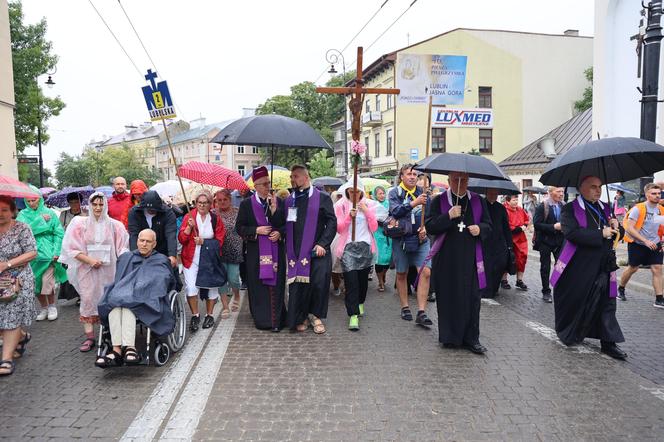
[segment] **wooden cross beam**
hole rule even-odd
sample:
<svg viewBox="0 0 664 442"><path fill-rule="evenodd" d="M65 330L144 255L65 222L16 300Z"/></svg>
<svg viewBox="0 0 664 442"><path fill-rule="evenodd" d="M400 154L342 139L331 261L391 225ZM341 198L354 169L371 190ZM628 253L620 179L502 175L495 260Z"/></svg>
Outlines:
<svg viewBox="0 0 664 442"><path fill-rule="evenodd" d="M352 134L352 139L359 142L361 130L361 118L365 94L400 94L400 89L384 88L363 88L364 81L362 77L363 71L362 63L363 59L363 48L358 46L357 53L357 59L355 87L317 87L315 92L322 93L350 95L349 107L352 118L351 122ZM353 188L357 190L358 163L354 161L354 183ZM355 241L356 220L353 216L352 225L352 241ZM356 209L356 202L353 198L353 209Z"/></svg>
<svg viewBox="0 0 664 442"><path fill-rule="evenodd" d="M363 88L364 82L362 76L363 47L358 47L357 52L357 61L355 87L317 87L316 92L321 93L350 95L350 100L348 105L352 116L351 122L352 134L352 139L356 141L360 141L361 123L361 118L364 99L366 94L399 94L401 90L390 88Z"/></svg>

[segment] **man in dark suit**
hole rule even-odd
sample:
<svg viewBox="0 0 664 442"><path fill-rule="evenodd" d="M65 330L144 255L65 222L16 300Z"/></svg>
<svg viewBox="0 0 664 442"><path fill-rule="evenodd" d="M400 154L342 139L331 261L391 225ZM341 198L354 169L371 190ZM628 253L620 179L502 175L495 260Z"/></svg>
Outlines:
<svg viewBox="0 0 664 442"><path fill-rule="evenodd" d="M548 190L548 198L546 199L536 207L534 218L535 238L533 242L533 248L539 251L540 255L540 271L542 286L542 298L544 302L551 303L552 301L551 289L549 283L551 264L551 254L556 261L560 253L563 241L563 235L561 230L560 217L564 192L564 188L551 186Z"/></svg>

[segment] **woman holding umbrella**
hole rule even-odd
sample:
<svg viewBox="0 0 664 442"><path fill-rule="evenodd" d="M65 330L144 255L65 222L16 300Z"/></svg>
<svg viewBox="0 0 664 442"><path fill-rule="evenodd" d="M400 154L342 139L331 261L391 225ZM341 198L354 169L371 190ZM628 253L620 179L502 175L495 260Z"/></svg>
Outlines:
<svg viewBox="0 0 664 442"><path fill-rule="evenodd" d="M66 270L57 261L60 255L64 231L55 212L45 207L43 197L25 198L26 208L19 213L17 221L27 224L32 231L37 244L38 256L30 263L35 277L35 293L41 305L41 310L36 319L38 322L47 319L51 321L57 319L58 315L55 301L55 283L64 283L67 279Z"/></svg>
<svg viewBox="0 0 664 442"><path fill-rule="evenodd" d="M377 229L377 222L373 206L368 204L364 194L364 189L361 178L357 180L357 187L353 187L353 178L338 190L343 196L334 206L335 214L337 218L337 230L339 237L334 253L341 261L346 291L345 300L346 307L349 318L349 330L354 331L359 330L359 317L364 316L364 304L367 292L369 272L371 268L372 255L377 252L376 243L373 234ZM356 243L353 247L349 247L351 243ZM350 232L354 230L354 235Z"/></svg>
<svg viewBox="0 0 664 442"><path fill-rule="evenodd" d="M531 219L528 213L522 208L518 206L518 195L510 195L506 198L505 207L508 215L509 227L512 233L511 240L516 258L517 276L515 287L523 291L529 290L523 280L528 254L528 240L525 233ZM507 280L507 273L505 273L500 286L504 289L509 289L511 288Z"/></svg>
<svg viewBox="0 0 664 442"><path fill-rule="evenodd" d="M36 316L34 289L34 278L32 270L28 263L37 256L36 243L29 227L25 224L12 220L16 209L14 198L0 194L0 334L3 338L2 356L0 360L0 376L10 375L14 372L15 364L14 359L24 353L27 344L31 338L30 334L24 332L22 328L29 327Z"/></svg>

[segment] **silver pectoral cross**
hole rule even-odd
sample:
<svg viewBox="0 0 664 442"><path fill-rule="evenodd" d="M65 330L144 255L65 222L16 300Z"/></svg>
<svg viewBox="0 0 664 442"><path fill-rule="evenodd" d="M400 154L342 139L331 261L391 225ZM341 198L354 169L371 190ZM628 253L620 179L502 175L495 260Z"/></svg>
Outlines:
<svg viewBox="0 0 664 442"><path fill-rule="evenodd" d="M459 231L460 233L463 232L466 226L462 220L458 225Z"/></svg>

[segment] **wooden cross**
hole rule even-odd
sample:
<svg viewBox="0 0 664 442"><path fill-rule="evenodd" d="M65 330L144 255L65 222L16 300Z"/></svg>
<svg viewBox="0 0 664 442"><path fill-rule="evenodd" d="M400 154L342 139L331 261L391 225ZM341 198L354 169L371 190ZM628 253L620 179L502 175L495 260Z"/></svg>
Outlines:
<svg viewBox="0 0 664 442"><path fill-rule="evenodd" d="M363 73L363 47L357 47L357 56L355 86L351 87L317 87L316 92L320 93L350 95L350 99L348 104L351 115L351 119L352 139L359 142L360 138L361 130L362 113L364 100L366 94L392 94L396 95L400 93L400 89L390 88L364 88L364 81L362 77ZM355 161L354 168L354 189L357 189L357 184L358 166ZM352 241L355 241L355 218L353 218ZM353 209L356 209L356 203L353 199Z"/></svg>

